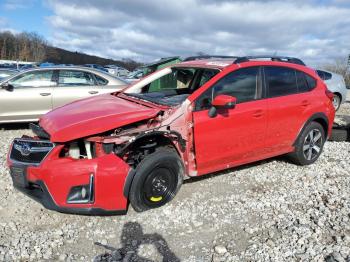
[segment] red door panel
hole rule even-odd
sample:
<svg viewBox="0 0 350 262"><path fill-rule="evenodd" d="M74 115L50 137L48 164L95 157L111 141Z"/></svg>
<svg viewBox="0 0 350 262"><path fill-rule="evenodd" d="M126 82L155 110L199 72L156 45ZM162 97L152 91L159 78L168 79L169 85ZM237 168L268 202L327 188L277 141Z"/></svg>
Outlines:
<svg viewBox="0 0 350 262"><path fill-rule="evenodd" d="M194 134L196 157L197 170L200 175L231 167L236 163L249 162L261 158L261 154L264 150L267 121L267 105L266 100L259 100L239 104L233 109L224 109L218 110L217 116L213 118L208 117L208 110L197 111L193 113L194 123Z"/></svg>
<svg viewBox="0 0 350 262"><path fill-rule="evenodd" d="M309 110L310 104L310 98L309 93L304 93L300 94L297 94L286 96L267 99L268 107L268 124L266 142L266 147L269 152L275 152L282 151L290 149L293 144L296 137L305 121L305 118Z"/></svg>

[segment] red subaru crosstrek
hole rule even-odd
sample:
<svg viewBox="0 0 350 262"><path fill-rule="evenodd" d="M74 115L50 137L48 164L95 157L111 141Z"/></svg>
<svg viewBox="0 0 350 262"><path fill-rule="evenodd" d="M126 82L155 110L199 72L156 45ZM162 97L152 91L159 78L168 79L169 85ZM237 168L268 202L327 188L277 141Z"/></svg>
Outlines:
<svg viewBox="0 0 350 262"><path fill-rule="evenodd" d="M8 157L8 163L14 186L21 191L43 204L46 208L62 212L84 214L114 214L126 212L129 200L136 212L161 206L170 201L176 194L185 178L198 176L278 155L288 154L294 163L301 165L313 164L320 155L325 142L330 135L335 113L332 103L332 94L313 69L307 68L300 59L288 57L193 57L185 61L160 70L135 83L123 91L77 101L52 111L42 117L38 125L30 125L35 136L18 138L13 141Z"/></svg>

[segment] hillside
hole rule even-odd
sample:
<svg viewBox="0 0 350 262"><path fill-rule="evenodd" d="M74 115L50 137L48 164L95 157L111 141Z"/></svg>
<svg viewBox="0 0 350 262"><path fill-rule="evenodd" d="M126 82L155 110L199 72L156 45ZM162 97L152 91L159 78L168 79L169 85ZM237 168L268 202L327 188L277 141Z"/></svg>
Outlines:
<svg viewBox="0 0 350 262"><path fill-rule="evenodd" d="M0 32L0 59L41 62L50 62L60 64L87 64L89 63L105 65L110 64L114 64L122 66L130 70L133 70L141 64L129 59L124 59L121 61L94 56L78 52L74 52L52 46L42 37L35 33L27 33L27 32L16 34L7 31L5 32Z"/></svg>

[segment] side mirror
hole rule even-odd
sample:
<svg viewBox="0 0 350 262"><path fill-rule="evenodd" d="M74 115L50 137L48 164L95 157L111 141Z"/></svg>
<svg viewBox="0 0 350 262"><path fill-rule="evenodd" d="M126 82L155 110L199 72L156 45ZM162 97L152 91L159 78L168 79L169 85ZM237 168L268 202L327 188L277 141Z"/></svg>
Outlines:
<svg viewBox="0 0 350 262"><path fill-rule="evenodd" d="M209 117L215 117L217 114L217 109L231 109L235 107L237 101L236 97L231 96L227 95L217 95L212 102L212 106L209 111Z"/></svg>
<svg viewBox="0 0 350 262"><path fill-rule="evenodd" d="M3 85L2 83L1 88L11 92L14 90L14 87L10 84L7 82L3 83Z"/></svg>

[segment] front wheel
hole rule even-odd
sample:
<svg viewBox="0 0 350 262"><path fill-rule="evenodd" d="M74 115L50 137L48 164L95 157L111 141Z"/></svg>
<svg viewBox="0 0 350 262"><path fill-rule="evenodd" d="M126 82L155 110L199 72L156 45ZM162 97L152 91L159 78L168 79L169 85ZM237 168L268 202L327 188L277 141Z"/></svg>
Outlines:
<svg viewBox="0 0 350 262"><path fill-rule="evenodd" d="M304 128L295 145L295 151L289 155L291 159L295 164L302 165L308 165L314 163L318 158L322 152L325 141L325 132L323 127L319 123L315 122L312 122Z"/></svg>
<svg viewBox="0 0 350 262"><path fill-rule="evenodd" d="M175 151L163 148L160 148L153 153L145 157L137 167L135 171L136 171L131 187L129 197L130 202L135 211L140 212L159 207L167 203L172 200L182 185L184 172L184 168L181 159Z"/></svg>

